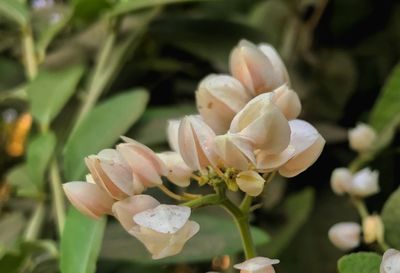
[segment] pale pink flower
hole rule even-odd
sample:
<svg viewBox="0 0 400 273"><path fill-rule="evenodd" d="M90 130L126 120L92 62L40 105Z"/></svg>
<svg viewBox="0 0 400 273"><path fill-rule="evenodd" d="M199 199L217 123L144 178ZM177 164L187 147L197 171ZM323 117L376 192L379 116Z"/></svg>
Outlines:
<svg viewBox="0 0 400 273"><path fill-rule="evenodd" d="M277 53L268 46L263 44L260 48L250 42L242 39L237 46L232 51L230 55L230 70L232 75L240 81L250 92L254 96L265 92L269 92L287 82L287 73L285 68Z"/></svg>
<svg viewBox="0 0 400 273"><path fill-rule="evenodd" d="M238 264L234 265L234 268L239 269L240 269L240 273L275 273L273 266L274 265L279 263L279 260L275 259L271 259L264 257L256 257L245 261L245 262Z"/></svg>
<svg viewBox="0 0 400 273"><path fill-rule="evenodd" d="M264 186L265 180L262 176L255 171L249 170L245 171L243 171L238 174L236 178L236 182L238 186L241 190L242 191L251 196L257 196L261 194L263 190Z"/></svg>
<svg viewBox="0 0 400 273"><path fill-rule="evenodd" d="M144 188L156 186L162 184L161 176L166 175L167 171L166 167L164 164L151 149L144 145L134 140L127 138L122 138L127 142L117 145L117 150L122 156L132 170L134 175L134 181L140 182L144 187Z"/></svg>
<svg viewBox="0 0 400 273"><path fill-rule="evenodd" d="M247 94L245 89L237 79L227 75L219 75L211 74L201 81L196 92L196 101L198 110L204 121L218 134L224 134L229 128L229 126L235 114L241 110L251 97Z"/></svg>
<svg viewBox="0 0 400 273"><path fill-rule="evenodd" d="M290 129L288 121L277 106L272 101L274 94L272 93L266 93L257 96L247 103L245 107L238 113L236 115L232 121L230 128L230 133L236 133L247 138L252 140L255 149L260 149L270 154L273 154L281 152L288 146L290 139Z"/></svg>
<svg viewBox="0 0 400 273"><path fill-rule="evenodd" d="M186 116L181 122L179 128L179 134L178 138L179 144L179 150L182 157L186 164L193 170L202 170L211 165L216 166L217 156L215 152L214 141L216 135L210 127L202 120L200 116Z"/></svg>
<svg viewBox="0 0 400 273"><path fill-rule="evenodd" d="M290 120L296 119L299 115L301 111L301 103L299 98L296 92L289 88L288 84L284 84L273 91L274 95L272 100L276 106L280 109L287 119Z"/></svg>
<svg viewBox="0 0 400 273"><path fill-rule="evenodd" d="M170 147L173 151L178 152L179 152L179 143L178 139L179 133L179 128L181 121L180 119L169 119L167 125L167 139Z"/></svg>

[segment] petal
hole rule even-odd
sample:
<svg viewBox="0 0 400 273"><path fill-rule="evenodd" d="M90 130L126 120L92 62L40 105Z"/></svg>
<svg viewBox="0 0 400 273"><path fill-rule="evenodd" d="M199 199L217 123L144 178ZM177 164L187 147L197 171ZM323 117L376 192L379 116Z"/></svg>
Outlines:
<svg viewBox="0 0 400 273"><path fill-rule="evenodd" d="M380 273L396 273L399 271L397 271L400 267L400 252L394 249L388 249L384 254L382 260L382 262L380 266Z"/></svg>
<svg viewBox="0 0 400 273"><path fill-rule="evenodd" d="M132 220L134 215L143 211L157 207L160 203L156 199L151 196L147 195L135 195L114 203L112 209L113 214L119 221L125 230L129 231L136 223Z"/></svg>
<svg viewBox="0 0 400 273"><path fill-rule="evenodd" d="M290 81L288 72L285 65L279 55L275 48L271 46L272 45L265 43L261 43L263 44L259 44L258 48L267 56L273 67L273 70L278 82L281 83L285 83L290 84Z"/></svg>
<svg viewBox="0 0 400 273"><path fill-rule="evenodd" d="M105 214L111 214L111 208L113 204L114 200L105 193L100 187L95 184L84 182L69 182L62 185L65 193L70 201L79 211L88 216L92 218L98 219Z"/></svg>
<svg viewBox="0 0 400 273"><path fill-rule="evenodd" d="M378 180L379 176L379 172L377 171L372 171L368 168L364 168L356 173L354 175L349 188L348 191L350 194L362 197L365 197L378 193L380 189L379 186L379 182Z"/></svg>
<svg viewBox="0 0 400 273"><path fill-rule="evenodd" d="M218 136L215 139L215 144L216 150L222 162L223 166L236 168L238 170L247 170L250 163L255 164L255 157L253 153L253 149L250 141L238 135L228 134L224 135Z"/></svg>
<svg viewBox="0 0 400 273"><path fill-rule="evenodd" d="M242 263L234 265L234 268L250 272L262 272L267 268L275 264L279 264L279 260L275 259L271 259L264 257L254 257L256 258L249 259Z"/></svg>
<svg viewBox="0 0 400 273"><path fill-rule="evenodd" d="M295 149L293 146L289 145L283 152L276 154L271 154L265 151L261 151L257 153L257 169L263 172L268 172L280 167L283 165L292 158L295 153Z"/></svg>
<svg viewBox="0 0 400 273"><path fill-rule="evenodd" d="M173 151L178 152L179 152L179 144L178 140L179 128L181 120L179 119L169 119L167 125L167 139L170 147Z"/></svg>
<svg viewBox="0 0 400 273"><path fill-rule="evenodd" d="M366 124L362 123L358 123L356 127L350 130L349 131L348 135L349 139L349 144L352 149L359 152L364 152L370 150L376 140L377 136L377 134L374 129L370 126Z"/></svg>
<svg viewBox="0 0 400 273"><path fill-rule="evenodd" d="M199 226L196 222L192 221L188 221L180 230L173 234L167 233L160 233L151 229L144 227L138 226L134 226L129 232L145 245L147 249L152 255L152 259L159 259L175 255L180 253L185 243L199 231Z"/></svg>
<svg viewBox="0 0 400 273"><path fill-rule="evenodd" d="M265 181L264 178L254 171L243 171L237 175L236 182L241 190L251 196L258 196L263 190Z"/></svg>
<svg viewBox="0 0 400 273"><path fill-rule="evenodd" d="M290 120L294 119L298 117L301 111L301 103L297 93L292 90L291 90L286 84L281 86L273 91L274 93L273 101L275 105L279 108L288 120Z"/></svg>
<svg viewBox="0 0 400 273"><path fill-rule="evenodd" d="M166 166L168 170L167 177L170 181L178 186L182 187L186 187L190 185L190 180L193 170L189 168L183 160L180 154L176 152L164 152L157 154L162 161L163 161Z"/></svg>
<svg viewBox="0 0 400 273"><path fill-rule="evenodd" d="M349 169L347 168L336 168L332 173L330 181L333 192L339 195L344 195L342 194L347 193L351 185L352 180L353 176Z"/></svg>
<svg viewBox="0 0 400 273"><path fill-rule="evenodd" d="M183 206L167 205L159 205L153 209L149 209L139 213L134 216L133 220L139 225L153 230L162 233L175 233L182 228L189 218L192 210L188 207Z"/></svg>
<svg viewBox="0 0 400 273"><path fill-rule="evenodd" d="M358 223L352 222L342 222L338 223L331 227L328 233L328 236L331 242L338 248L344 251L350 250L356 247L360 244L360 239L361 227Z"/></svg>

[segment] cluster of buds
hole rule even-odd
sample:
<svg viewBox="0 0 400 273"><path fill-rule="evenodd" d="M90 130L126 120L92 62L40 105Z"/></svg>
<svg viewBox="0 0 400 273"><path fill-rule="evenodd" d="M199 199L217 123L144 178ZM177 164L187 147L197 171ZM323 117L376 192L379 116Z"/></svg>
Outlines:
<svg viewBox="0 0 400 273"><path fill-rule="evenodd" d="M341 195L346 193L353 196L364 198L370 196L379 192L379 185L378 181L379 173L378 171L372 171L368 168L365 168L353 174L349 169L345 168L337 168L332 172L331 179L331 185L332 189L336 194Z"/></svg>
<svg viewBox="0 0 400 273"><path fill-rule="evenodd" d="M211 75L202 80L196 92L196 99L199 115L186 116L181 119L169 121L167 128L168 140L172 151L157 154L147 147L131 139L123 137L124 143L118 144L116 149L107 149L86 158L86 163L90 172L86 182L71 182L64 184L64 189L71 203L82 212L91 217L97 218L107 214L112 215L117 218L125 229L143 243L155 259L171 256L180 252L185 242L198 232L199 224L189 220L191 209L185 206L163 205L152 197L142 193L149 187L164 187L162 177L166 178L177 186L186 187L194 180L201 186L209 185L217 191L222 190L241 191L251 196L257 196L262 192L267 176L276 172L286 177L293 177L304 171L316 161L322 151L325 141L315 128L305 121L297 119L301 109L299 97L291 88L287 71L277 52L267 44L257 46L247 41L241 41L233 50L230 57L231 75ZM245 272L273 272L272 264L278 261L260 258L235 266Z"/></svg>

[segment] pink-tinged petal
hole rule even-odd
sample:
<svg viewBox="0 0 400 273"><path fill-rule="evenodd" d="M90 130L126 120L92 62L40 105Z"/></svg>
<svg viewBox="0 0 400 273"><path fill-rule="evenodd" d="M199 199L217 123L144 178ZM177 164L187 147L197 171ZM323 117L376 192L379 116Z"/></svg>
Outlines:
<svg viewBox="0 0 400 273"><path fill-rule="evenodd" d="M250 141L238 135L228 134L216 136L215 142L216 151L220 159L223 166L236 168L238 170L247 170L251 164L255 164L255 158L252 146Z"/></svg>
<svg viewBox="0 0 400 273"><path fill-rule="evenodd" d="M167 125L167 139L170 147L173 151L178 152L179 152L179 144L178 140L179 128L181 120L182 119L169 119Z"/></svg>
<svg viewBox="0 0 400 273"><path fill-rule="evenodd" d="M262 172L269 172L282 166L283 165L293 157L295 153L295 149L293 146L289 145L283 152L276 154L271 154L264 151L261 151L257 153L257 169L261 171Z"/></svg>
<svg viewBox="0 0 400 273"><path fill-rule="evenodd" d="M157 207L160 203L156 199L151 196L147 195L135 195L114 203L112 209L113 214L118 220L124 228L124 229L128 231L136 224L133 220L134 215L143 211Z"/></svg>
<svg viewBox="0 0 400 273"><path fill-rule="evenodd" d="M286 84L279 87L273 91L274 93L273 101L275 105L279 108L288 120L292 120L297 118L299 115L301 111L301 103L297 93L292 90L291 90Z"/></svg>
<svg viewBox="0 0 400 273"><path fill-rule="evenodd" d="M180 230L173 234L169 233L160 233L149 228L143 227L137 225L132 228L129 232L140 241L144 244L146 248L152 255L152 259L159 259L175 255L181 252L183 248L185 243L199 231L199 226L196 222L192 221L188 221Z"/></svg>
<svg viewBox="0 0 400 273"><path fill-rule="evenodd" d="M253 44L245 40L241 40L236 48L234 48L230 56L230 66L231 74L236 78L254 95L255 95L271 91L282 84L276 76L275 73L271 73L274 69L272 64L266 55L258 48Z"/></svg>
<svg viewBox="0 0 400 273"><path fill-rule="evenodd" d="M214 149L215 149L214 144L215 134L209 126L197 116L186 116L182 121L180 125L179 132L179 150L182 157L185 162L191 169L196 170L201 170L210 165L215 166L217 160L217 156Z"/></svg>
<svg viewBox="0 0 400 273"><path fill-rule="evenodd" d="M151 187L163 184L160 176L166 174L166 168L164 164L156 155L153 151L141 144L136 142L128 142L130 143L118 144L117 149L124 159L128 164L132 170L135 175L134 180L142 182L145 187Z"/></svg>
<svg viewBox="0 0 400 273"><path fill-rule="evenodd" d="M106 191L112 198L119 200L123 199L129 195L125 192L114 183L106 174L102 168L100 164L100 159L96 156L92 155L85 158L85 162L92 176L92 177L96 184Z"/></svg>
<svg viewBox="0 0 400 273"><path fill-rule="evenodd" d="M224 134L229 128L230 123L236 113L242 109L246 103L250 100L250 96L247 94L245 89L240 82L231 76L223 75L217 75L213 74L206 77L199 85L196 95L197 109L198 107L199 112L206 123L218 134Z"/></svg>
<svg viewBox="0 0 400 273"><path fill-rule="evenodd" d="M243 171L237 175L236 182L239 188L244 192L251 196L257 196L261 194L263 190L265 181L263 177L258 174L257 172L248 170L250 171Z"/></svg>
<svg viewBox="0 0 400 273"><path fill-rule="evenodd" d="M178 186L182 187L186 187L190 185L190 180L193 170L188 167L184 161L179 153L175 152L164 152L156 155L163 161L166 166L168 170L167 177L170 181Z"/></svg>
<svg viewBox="0 0 400 273"><path fill-rule="evenodd" d="M360 244L361 238L361 227L358 223L352 222L340 222L331 227L328 232L328 236L332 244L341 250L346 251L350 250L356 247Z"/></svg>
<svg viewBox="0 0 400 273"><path fill-rule="evenodd" d="M84 182L69 182L62 185L66 195L72 204L81 212L89 217L97 219L106 214L111 214L111 208L114 202L114 200L105 193L100 187L95 184Z"/></svg>
<svg viewBox="0 0 400 273"><path fill-rule="evenodd" d="M279 84L280 83L285 83L290 84L290 80L288 72L285 65L279 55L275 48L271 46L272 45L265 43L263 43L258 46L261 51L265 54L271 63L272 64L274 73Z"/></svg>
<svg viewBox="0 0 400 273"><path fill-rule="evenodd" d="M272 101L273 97L273 93L265 93L267 94L262 94L252 99L234 118L231 124L230 131L232 133L236 133L252 140L255 148L260 149L272 154L281 152L288 146L290 139L290 128L287 120L278 107L274 105Z"/></svg>
<svg viewBox="0 0 400 273"><path fill-rule="evenodd" d="M245 261L245 262L238 264L234 265L234 268L242 270L239 272L244 273L275 273L275 270L273 269L273 265L279 263L279 260L275 259L271 259L264 257L256 257Z"/></svg>
<svg viewBox="0 0 400 273"><path fill-rule="evenodd" d="M322 136L318 136L317 140L307 149L299 154L296 155L286 163L283 167L278 170L280 174L285 177L291 177L295 176L304 171L314 163L318 158L322 152L325 144L325 140Z"/></svg>

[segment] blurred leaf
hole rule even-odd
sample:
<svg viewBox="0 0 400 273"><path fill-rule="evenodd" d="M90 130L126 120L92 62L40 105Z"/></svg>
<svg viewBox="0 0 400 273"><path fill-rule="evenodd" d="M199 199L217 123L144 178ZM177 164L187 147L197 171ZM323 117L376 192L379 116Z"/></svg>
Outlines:
<svg viewBox="0 0 400 273"><path fill-rule="evenodd" d="M370 125L374 127L379 133L385 132L386 135L384 135L385 141L381 146L384 146L390 142L394 134L395 129L400 123L400 115L399 111L400 107L400 64L398 64L392 71L384 86L381 91L379 96L372 110L369 121Z"/></svg>
<svg viewBox="0 0 400 273"><path fill-rule="evenodd" d="M154 145L161 144L166 142L166 130L167 120L175 118L180 118L186 115L195 113L196 109L194 105L186 105L177 105L166 107L155 107L147 109L138 123L134 126L133 131L134 132L132 136L134 139L144 144L149 146Z"/></svg>
<svg viewBox="0 0 400 273"><path fill-rule="evenodd" d="M17 61L2 56L1 58L0 56L0 89L1 91L0 96L2 95L4 91L3 90L14 88L15 86L23 81L23 77L24 73L23 68Z"/></svg>
<svg viewBox="0 0 400 273"><path fill-rule="evenodd" d="M17 0L0 0L0 13L9 19L17 23L21 26L23 26L27 25L28 19L29 17L28 10L24 2Z"/></svg>
<svg viewBox="0 0 400 273"><path fill-rule="evenodd" d="M198 213L191 216L191 220L198 222L200 226L200 232L188 241L183 250L179 255L159 260L151 260L150 255L138 240L131 236L117 224L112 224L107 228L103 247L101 257L116 260L124 260L142 264L165 264L188 263L192 263L212 260L213 257L223 255L233 255L242 251L242 246L238 234L237 228L231 219L222 216L202 213ZM256 245L261 245L269 241L269 237L265 232L258 228L252 227L251 231Z"/></svg>
<svg viewBox="0 0 400 273"><path fill-rule="evenodd" d="M262 253L267 253L272 257L278 256L281 251L288 245L296 234L299 229L301 228L308 218L313 208L314 200L314 192L312 188L308 188L298 193L290 195L285 201L283 205L283 209L285 213L286 222L283 227L280 227L277 231L273 233L271 231L271 240L266 246L262 248Z"/></svg>
<svg viewBox="0 0 400 273"><path fill-rule="evenodd" d="M67 102L74 92L78 83L84 72L84 68L81 66L75 66L57 71L50 71L42 70L28 86L27 92L31 103L31 111L34 118L43 126L47 127Z"/></svg>
<svg viewBox="0 0 400 273"><path fill-rule="evenodd" d="M175 17L177 16L159 19L153 23L149 32L154 38L163 42L171 44L208 61L217 66L222 70L228 71L228 59L231 49L238 43L240 39L247 39L256 43L268 40L263 34L257 30L244 24L222 20L210 19L195 19L187 17ZM209 49L212 44L212 50Z"/></svg>
<svg viewBox="0 0 400 273"><path fill-rule="evenodd" d="M380 268L381 258L378 254L371 252L359 252L357 253L353 253L342 257L338 262L338 269L340 273L378 273Z"/></svg>
<svg viewBox="0 0 400 273"><path fill-rule="evenodd" d="M141 9L154 7L155 6L159 6L167 4L175 4L191 2L208 1L212 1L210 0L122 0L124 1L119 1L119 3L110 11L108 15L111 16L115 16L120 15L126 13L133 12Z"/></svg>
<svg viewBox="0 0 400 273"><path fill-rule="evenodd" d="M32 182L34 183L39 190L43 190L43 186L45 181L44 177L46 169L49 163L54 151L56 144L56 139L55 135L51 132L46 132L48 133L41 134L35 137L29 144L27 150L27 161L26 159L27 170Z"/></svg>
<svg viewBox="0 0 400 273"><path fill-rule="evenodd" d="M94 220L87 217L78 212L75 208L71 207L66 218L66 222L61 240L60 251L60 265L61 273L95 273L97 257L101 247L104 230L106 223L106 218L104 217L99 220Z"/></svg>
<svg viewBox="0 0 400 273"><path fill-rule="evenodd" d="M392 194L386 202L383 208L382 213L382 219L384 223L385 231L385 236L386 240L389 244L391 246L397 249L400 249L400 234L399 230L400 224L400 187Z"/></svg>
<svg viewBox="0 0 400 273"><path fill-rule="evenodd" d="M73 18L76 20L80 23L89 23L89 22L94 20L95 19L102 13L106 10L111 7L111 1L105 0L72 0L72 6L74 10Z"/></svg>
<svg viewBox="0 0 400 273"><path fill-rule="evenodd" d="M17 191L17 195L22 197L37 197L40 195L40 191L36 184L32 181L28 173L27 168L25 164L21 164L13 168L7 175L7 180L12 186L16 187Z"/></svg>
<svg viewBox="0 0 400 273"><path fill-rule="evenodd" d="M64 169L67 180L76 180L81 178L84 173L85 168L83 162L85 156L98 152L102 149L107 148L117 141L119 136L123 134L137 121L144 111L148 100L148 93L142 89L135 89L113 97L97 106L82 120L78 126L70 136L65 146L64 155Z"/></svg>
<svg viewBox="0 0 400 273"><path fill-rule="evenodd" d="M16 242L23 228L24 228L25 220L21 212L17 212L4 216L0 221L0 260L4 256L6 252L16 247Z"/></svg>
<svg viewBox="0 0 400 273"><path fill-rule="evenodd" d="M279 46L281 43L284 30L285 31L288 20L290 18L291 12L290 8L286 2L279 0L270 0L268 1L263 1L254 6L249 16L249 20L251 25L261 30L265 33L268 38L267 41L275 46ZM278 24L280 27L276 27Z"/></svg>

